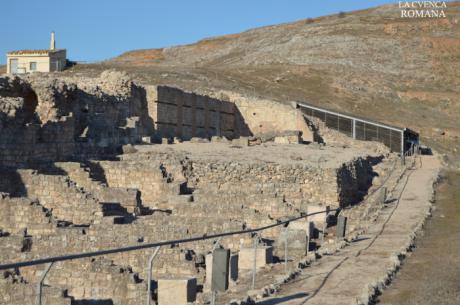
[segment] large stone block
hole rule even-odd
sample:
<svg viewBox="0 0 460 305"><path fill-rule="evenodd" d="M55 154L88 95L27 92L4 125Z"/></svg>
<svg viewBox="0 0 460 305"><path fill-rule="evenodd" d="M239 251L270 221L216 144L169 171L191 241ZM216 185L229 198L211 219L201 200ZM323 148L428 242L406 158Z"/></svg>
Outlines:
<svg viewBox="0 0 460 305"><path fill-rule="evenodd" d="M264 266L273 262L273 247L269 246L258 246L256 250L256 268L260 268ZM240 270L245 270L252 269L254 264L254 248L241 248L239 254L239 259L238 266Z"/></svg>
<svg viewBox="0 0 460 305"><path fill-rule="evenodd" d="M286 131L284 132L280 135L275 137L274 140L275 143L284 144L300 144L302 141L301 132L297 130L292 130L294 131Z"/></svg>
<svg viewBox="0 0 460 305"><path fill-rule="evenodd" d="M214 250L213 254L212 271L211 286L211 290L216 291L225 291L228 289L229 277L230 249L221 249L219 248Z"/></svg>
<svg viewBox="0 0 460 305"><path fill-rule="evenodd" d="M249 138L247 137L239 137L241 138L233 139L232 141L232 145L237 146L245 147L249 146Z"/></svg>
<svg viewBox="0 0 460 305"><path fill-rule="evenodd" d="M337 221L337 225L336 232L337 238L342 239L344 238L346 234L347 218L347 217L340 215L339 214Z"/></svg>
<svg viewBox="0 0 460 305"><path fill-rule="evenodd" d="M205 287L206 291L211 289L211 284L213 268L213 258L212 253L208 253L205 258L206 270L206 276ZM232 254L230 255L229 264L229 280L236 281L238 278L238 273L239 255L237 254Z"/></svg>
<svg viewBox="0 0 460 305"><path fill-rule="evenodd" d="M158 279L158 305L187 305L187 303L194 302L196 299L196 278L177 278L173 279Z"/></svg>

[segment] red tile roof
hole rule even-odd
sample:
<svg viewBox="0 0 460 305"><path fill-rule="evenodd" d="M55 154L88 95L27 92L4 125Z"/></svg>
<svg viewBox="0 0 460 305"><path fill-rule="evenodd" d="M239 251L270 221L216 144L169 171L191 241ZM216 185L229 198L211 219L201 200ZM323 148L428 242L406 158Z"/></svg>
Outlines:
<svg viewBox="0 0 460 305"><path fill-rule="evenodd" d="M48 55L51 53L53 53L64 50L65 49L59 49L51 50L47 49L43 49L41 50L21 50L13 51L6 53L9 55Z"/></svg>

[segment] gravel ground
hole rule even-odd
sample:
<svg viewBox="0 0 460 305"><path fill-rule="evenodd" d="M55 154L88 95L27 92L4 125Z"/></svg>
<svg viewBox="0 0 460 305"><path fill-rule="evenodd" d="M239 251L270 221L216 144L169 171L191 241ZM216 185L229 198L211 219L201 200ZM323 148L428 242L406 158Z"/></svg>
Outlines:
<svg viewBox="0 0 460 305"><path fill-rule="evenodd" d="M286 164L315 167L328 168L335 168L358 157L378 156L383 153L360 146L354 147L348 147L328 145L324 148L317 145L303 145L267 143L246 147L235 146L231 142L227 143L192 143L187 141L178 144L148 145L138 145L134 147L141 153L168 153L172 155L184 155L193 160L216 160L223 161L232 160L233 162L250 163L258 162L264 164L269 163ZM128 155L123 157L127 159L132 156Z"/></svg>
<svg viewBox="0 0 460 305"><path fill-rule="evenodd" d="M377 220L371 224L364 234L355 242L351 243L345 248L333 255L325 256L311 267L306 269L293 281L281 287L278 293L257 303L261 305L302 305L306 304L331 305L369 304L375 294L393 275L399 266L399 259L407 253L406 249L412 245L415 234L420 231L431 206L432 186L438 174L439 164L436 158L423 156L415 168L404 174L390 197L397 200L389 200L387 207L382 209ZM389 304L401 304L397 302Z"/></svg>
<svg viewBox="0 0 460 305"><path fill-rule="evenodd" d="M456 305L460 304L460 214L460 171L443 172L443 182L439 185L435 205L436 209L425 227L424 236L416 243L416 247L413 253L405 262L393 283L376 302L380 305L426 305L437 304Z"/></svg>

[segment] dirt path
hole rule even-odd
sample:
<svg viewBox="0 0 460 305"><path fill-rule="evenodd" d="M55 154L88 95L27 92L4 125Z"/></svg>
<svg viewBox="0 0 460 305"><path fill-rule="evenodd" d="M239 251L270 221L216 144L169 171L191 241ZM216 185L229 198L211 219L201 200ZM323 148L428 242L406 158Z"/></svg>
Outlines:
<svg viewBox="0 0 460 305"><path fill-rule="evenodd" d="M270 305L281 304L285 305L316 304L367 304L369 298L375 294L376 289L380 288L394 272L399 265L398 256L406 254L406 249L412 244L414 233L419 230L430 210L432 195L432 186L437 177L440 165L437 158L424 156L413 170L407 172L393 193L393 202L383 209L376 223L370 226L368 232L359 239L333 256L325 257L318 261L310 268L304 269L302 273L291 283L282 287L281 291L271 298L259 301L258 305Z"/></svg>
<svg viewBox="0 0 460 305"><path fill-rule="evenodd" d="M405 263L392 284L383 293L376 304L383 305L455 305L460 304L460 257L459 253L460 249L460 172L443 172L444 181L440 185L436 196L435 211L424 229L424 236L416 244L416 249Z"/></svg>

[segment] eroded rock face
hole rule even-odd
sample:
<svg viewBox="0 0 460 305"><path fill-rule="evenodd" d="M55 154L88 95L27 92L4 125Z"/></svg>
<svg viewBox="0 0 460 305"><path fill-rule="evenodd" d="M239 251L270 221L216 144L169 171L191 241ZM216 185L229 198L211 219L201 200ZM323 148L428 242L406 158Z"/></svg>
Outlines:
<svg viewBox="0 0 460 305"><path fill-rule="evenodd" d="M0 99L0 110L2 114L2 123L6 123L8 121L16 121L20 122L24 120L21 117L23 113L24 109L24 98L20 97L3 97L1 98Z"/></svg>
<svg viewBox="0 0 460 305"><path fill-rule="evenodd" d="M148 116L147 103L143 88L136 86L123 72L105 71L98 79L77 78L79 77L57 79L50 76L40 76L28 75L23 78L7 76L0 78L0 154L0 165L16 165L34 161L54 161L65 160L76 155L96 155L115 151L123 144L139 142L142 137L151 134L153 126Z"/></svg>

